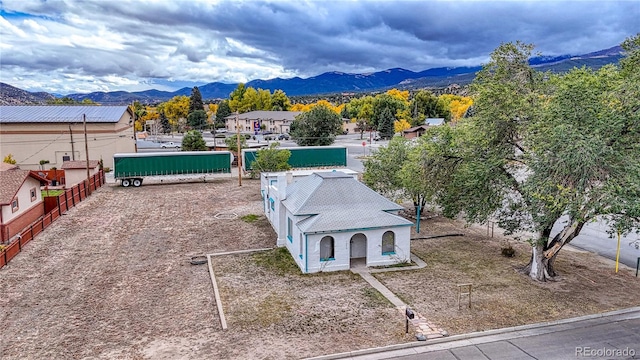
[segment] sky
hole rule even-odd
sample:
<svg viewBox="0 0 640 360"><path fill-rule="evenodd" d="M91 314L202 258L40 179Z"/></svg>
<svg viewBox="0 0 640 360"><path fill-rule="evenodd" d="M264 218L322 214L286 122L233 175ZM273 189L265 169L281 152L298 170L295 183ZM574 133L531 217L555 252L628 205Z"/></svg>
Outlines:
<svg viewBox="0 0 640 360"><path fill-rule="evenodd" d="M436 67L476 66L488 61L490 53L502 43L518 40L536 45L536 50L544 55L583 54L619 45L623 40L640 32L640 0L614 1L431 1L347 0L301 1L99 0L0 0L0 81L28 91L45 91L56 94L85 93L96 91L138 91L152 89L172 91L212 82L235 83L259 79L311 77L327 72L367 73L394 68L420 71Z"/></svg>

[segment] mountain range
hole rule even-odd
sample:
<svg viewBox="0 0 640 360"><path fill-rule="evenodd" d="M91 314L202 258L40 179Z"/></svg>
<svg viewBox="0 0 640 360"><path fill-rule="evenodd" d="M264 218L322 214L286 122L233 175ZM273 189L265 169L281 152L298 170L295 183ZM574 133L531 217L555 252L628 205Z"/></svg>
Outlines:
<svg viewBox="0 0 640 360"><path fill-rule="evenodd" d="M259 88L272 91L281 89L289 96L311 95L348 92L361 92L380 91L395 87L399 89L432 88L443 88L453 84L462 85L470 83L482 66L470 67L434 68L418 72L397 68L366 74L354 74L339 72L329 72L305 79L297 77L287 79L277 78L266 80L253 80L246 83L247 87ZM574 67L586 66L595 69L611 63L617 63L624 53L620 45L607 49L581 55L542 56L531 58L529 62L534 67L542 71L565 72ZM190 96L192 88L186 87L173 92L155 90L155 89L137 92L116 91L110 92L94 92L86 94L71 94L65 95L79 102L86 98L101 104L126 104L136 101L147 103L156 103L168 100L175 96L182 95ZM5 105L14 104L45 103L55 96L43 92L33 93L25 91L0 82L0 104ZM203 99L227 98L238 85L215 82L199 86Z"/></svg>

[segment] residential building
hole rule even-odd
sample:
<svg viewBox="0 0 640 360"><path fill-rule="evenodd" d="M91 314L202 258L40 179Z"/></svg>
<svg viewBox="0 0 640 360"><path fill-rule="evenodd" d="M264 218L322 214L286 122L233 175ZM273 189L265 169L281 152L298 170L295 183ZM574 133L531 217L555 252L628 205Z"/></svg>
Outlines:
<svg viewBox="0 0 640 360"><path fill-rule="evenodd" d="M63 161L87 160L86 150L88 144L89 159L102 159L105 167L113 168L113 154L136 152L133 123L133 114L127 106L56 106L0 106L0 135L2 139L0 154L3 158L9 154L13 155L21 169L40 170L40 161L45 160L50 161L46 166L61 168ZM86 117L86 134L83 121Z"/></svg>
<svg viewBox="0 0 640 360"><path fill-rule="evenodd" d="M302 112L290 111L252 111L247 113L237 114L237 120L235 114L230 115L225 118L225 127L229 132L237 132L236 121L241 133L242 132L257 133L261 131L267 131L280 134L283 133L289 133L291 124L297 115L298 115ZM264 130L261 130L261 126L264 126Z"/></svg>
<svg viewBox="0 0 640 360"><path fill-rule="evenodd" d="M22 170L15 166L10 166L3 163L0 167L0 243L7 243L24 229L37 220L44 216L44 204L40 189L41 183L47 183L46 179L41 177L34 172L27 170Z"/></svg>
<svg viewBox="0 0 640 360"><path fill-rule="evenodd" d="M261 188L265 213L277 234L277 245L286 247L303 273L346 270L350 268L353 261L362 261L368 266L378 266L391 265L410 261L410 228L413 223L397 215L403 208L372 190L357 180L357 174L350 174L340 171L316 171L309 175L296 177L292 172L278 174L268 173L261 175Z"/></svg>

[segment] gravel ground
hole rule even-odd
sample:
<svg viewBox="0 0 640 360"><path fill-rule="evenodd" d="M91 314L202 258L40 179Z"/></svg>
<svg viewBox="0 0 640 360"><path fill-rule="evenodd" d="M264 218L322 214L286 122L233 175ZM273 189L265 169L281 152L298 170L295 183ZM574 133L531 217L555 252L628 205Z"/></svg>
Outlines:
<svg viewBox="0 0 640 360"><path fill-rule="evenodd" d="M346 272L301 276L286 253L276 250L252 254L215 256L213 262L229 330L221 328L207 267L190 265L190 256L227 251L275 247L275 234L263 215L258 180L245 180L240 188L232 177L201 183L175 183L127 189L109 183L62 217L26 246L23 252L0 271L0 359L293 359L411 341L412 337L404 334L404 321L391 304L356 275ZM627 269L613 276L611 264L604 264L594 255L563 250L558 259L559 283L535 284L515 271L529 256L527 244L516 244L517 256L507 260L499 254L501 238L487 238L482 228L464 228L461 223L435 218L423 222L420 236L464 231L465 237L415 240L411 250L429 263L425 269L374 275L416 310L452 334L563 318L637 305L640 283ZM455 283L473 282L473 308L457 310ZM241 220L242 215L260 215L254 223Z"/></svg>
<svg viewBox="0 0 640 360"><path fill-rule="evenodd" d="M206 265L194 266L188 262L193 255L275 246L275 234L263 215L253 224L239 219L243 215L263 213L258 180L245 180L240 188L233 178L204 183L180 183L124 188L109 184L71 210L25 247L24 251L0 271L0 359L144 359L191 359L195 358L232 359L260 358L265 359L297 358L404 341L401 320L386 323L398 315L390 304L378 298L365 282L350 273L305 277L295 273L273 275L257 264L251 255L215 257L215 270L220 282L229 330L221 329ZM274 303L281 311L261 316ZM228 220L228 214L237 214L238 218Z"/></svg>

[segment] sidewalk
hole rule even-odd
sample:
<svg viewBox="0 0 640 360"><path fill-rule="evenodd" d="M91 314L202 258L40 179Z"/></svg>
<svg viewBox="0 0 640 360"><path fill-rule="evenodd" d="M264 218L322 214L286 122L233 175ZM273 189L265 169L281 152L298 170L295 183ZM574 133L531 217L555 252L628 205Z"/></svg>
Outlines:
<svg viewBox="0 0 640 360"><path fill-rule="evenodd" d="M473 359L566 359L591 357L613 359L640 359L640 306L606 313L556 321L459 335L421 342L394 345L310 358L314 360L345 359L361 360L390 359L416 360L421 359L456 359L460 360Z"/></svg>

